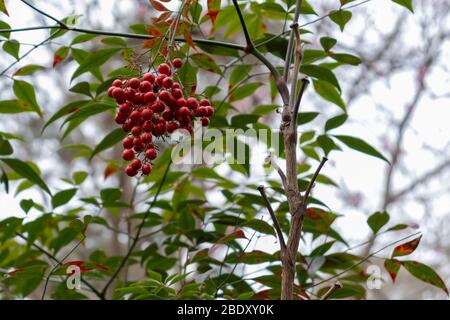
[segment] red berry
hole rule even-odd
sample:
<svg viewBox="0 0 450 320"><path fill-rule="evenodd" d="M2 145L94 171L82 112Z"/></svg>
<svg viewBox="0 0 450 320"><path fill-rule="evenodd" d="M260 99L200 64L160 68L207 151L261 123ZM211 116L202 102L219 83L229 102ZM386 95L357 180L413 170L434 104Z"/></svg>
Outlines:
<svg viewBox="0 0 450 320"><path fill-rule="evenodd" d="M143 141L141 137L135 137L133 140L133 146L139 146L143 144Z"/></svg>
<svg viewBox="0 0 450 320"><path fill-rule="evenodd" d="M183 63L181 59L179 58L175 58L172 63L174 67L178 69L182 67Z"/></svg>
<svg viewBox="0 0 450 320"><path fill-rule="evenodd" d="M168 91L164 90L162 90L159 94L159 99L164 102L167 102L170 98L170 93Z"/></svg>
<svg viewBox="0 0 450 320"><path fill-rule="evenodd" d="M134 78L130 79L128 83L129 87L133 88L134 89L138 89L140 86L140 80L137 78Z"/></svg>
<svg viewBox="0 0 450 320"><path fill-rule="evenodd" d="M157 67L159 68L157 69L160 74L170 75L171 73L170 66L167 64L165 63L163 63Z"/></svg>
<svg viewBox="0 0 450 320"><path fill-rule="evenodd" d="M123 139L122 144L125 149L131 149L134 145L133 141L134 141L132 137L125 137L127 138Z"/></svg>
<svg viewBox="0 0 450 320"><path fill-rule="evenodd" d="M191 111L186 107L182 107L178 110L178 114L182 117L185 117L190 115Z"/></svg>
<svg viewBox="0 0 450 320"><path fill-rule="evenodd" d="M143 131L148 133L153 131L153 129L154 127L152 122L150 121L145 121L142 127Z"/></svg>
<svg viewBox="0 0 450 320"><path fill-rule="evenodd" d="M124 124L126 122L126 118L121 114L119 113L117 114L116 114L115 118L115 122L118 124Z"/></svg>
<svg viewBox="0 0 450 320"><path fill-rule="evenodd" d="M152 110L148 109L144 109L142 112L142 118L145 120L150 120L152 118L153 112Z"/></svg>
<svg viewBox="0 0 450 320"><path fill-rule="evenodd" d="M181 87L180 83L176 82L174 82L173 86L172 84L172 89L181 89Z"/></svg>
<svg viewBox="0 0 450 320"><path fill-rule="evenodd" d="M164 105L161 103L156 102L152 104L151 108L154 113L158 113L163 111L164 109Z"/></svg>
<svg viewBox="0 0 450 320"><path fill-rule="evenodd" d="M211 117L214 113L214 108L211 106L207 106L205 107L206 109L206 115L207 117Z"/></svg>
<svg viewBox="0 0 450 320"><path fill-rule="evenodd" d="M155 93L153 92L148 92L144 94L144 102L145 104L149 104L155 101L156 101L157 97Z"/></svg>
<svg viewBox="0 0 450 320"><path fill-rule="evenodd" d="M155 76L154 74L149 72L150 73L145 73L143 76L144 81L149 81L152 85L155 81Z"/></svg>
<svg viewBox="0 0 450 320"><path fill-rule="evenodd" d="M135 100L136 92L135 90L131 88L128 88L124 90L125 93L125 97L129 102L133 102Z"/></svg>
<svg viewBox="0 0 450 320"><path fill-rule="evenodd" d="M163 119L168 121L172 119L173 118L173 114L171 110L169 109L165 109L163 113L162 114Z"/></svg>
<svg viewBox="0 0 450 320"><path fill-rule="evenodd" d="M112 91L112 96L116 99L123 99L125 97L125 93L123 89L121 88L119 88L115 87Z"/></svg>
<svg viewBox="0 0 450 320"><path fill-rule="evenodd" d="M137 153L141 152L145 149L144 144L138 144L140 145L136 145L135 144L134 149Z"/></svg>
<svg viewBox="0 0 450 320"><path fill-rule="evenodd" d="M179 116L177 119L180 124L184 126L185 125L189 124L191 121L190 117L188 116Z"/></svg>
<svg viewBox="0 0 450 320"><path fill-rule="evenodd" d="M144 94L142 93L138 93L135 95L135 99L134 103L137 104L143 104L144 102Z"/></svg>
<svg viewBox="0 0 450 320"><path fill-rule="evenodd" d="M138 122L141 121L142 117L142 116L141 112L137 111L133 111L130 116L131 119Z"/></svg>
<svg viewBox="0 0 450 320"><path fill-rule="evenodd" d="M186 99L182 98L181 98L177 100L177 104L180 108L182 107L186 107L187 105Z"/></svg>
<svg viewBox="0 0 450 320"><path fill-rule="evenodd" d="M172 89L172 95L175 99L179 99L183 97L183 93L181 89L176 89ZM173 86L171 87L173 88Z"/></svg>
<svg viewBox="0 0 450 320"><path fill-rule="evenodd" d="M206 126L205 127L209 125L209 119L205 117L202 117L201 120L202 126Z"/></svg>
<svg viewBox="0 0 450 320"><path fill-rule="evenodd" d="M137 170L141 168L142 164L141 160L139 159L135 159L131 164L132 167Z"/></svg>
<svg viewBox="0 0 450 320"><path fill-rule="evenodd" d="M168 77L164 78L162 81L162 85L166 88L171 88L173 84L173 82L172 78Z"/></svg>
<svg viewBox="0 0 450 320"><path fill-rule="evenodd" d="M138 126L134 126L131 130L132 135L137 136L139 136L141 132L141 128Z"/></svg>
<svg viewBox="0 0 450 320"><path fill-rule="evenodd" d="M199 101L199 105L202 106L206 106L210 105L210 102L206 99L202 99Z"/></svg>
<svg viewBox="0 0 450 320"><path fill-rule="evenodd" d="M195 110L196 112L196 114L194 115L199 116L201 117L206 116L207 112L207 108L202 106L203 107L199 107Z"/></svg>
<svg viewBox="0 0 450 320"><path fill-rule="evenodd" d="M145 93L148 92L152 90L152 84L148 81L144 81L140 83L140 91Z"/></svg>
<svg viewBox="0 0 450 320"><path fill-rule="evenodd" d="M129 149L125 150L124 150L122 154L122 158L127 161L129 161L133 159L134 158L134 154L133 150Z"/></svg>
<svg viewBox="0 0 450 320"><path fill-rule="evenodd" d="M149 133L144 133L141 137L142 143L147 144L152 142L152 135Z"/></svg>
<svg viewBox="0 0 450 320"><path fill-rule="evenodd" d="M146 158L151 159L149 160L153 160L157 157L157 153L156 149L152 148L148 149L147 149L145 153Z"/></svg>
<svg viewBox="0 0 450 320"><path fill-rule="evenodd" d="M175 122L168 122L167 127L168 134L169 133L173 133L178 127L177 123Z"/></svg>
<svg viewBox="0 0 450 320"><path fill-rule="evenodd" d="M156 85L158 85L160 88L162 85L163 80L168 76L164 74L160 74L156 79L155 81Z"/></svg>
<svg viewBox="0 0 450 320"><path fill-rule="evenodd" d="M198 103L196 98L191 97L187 99L187 107L191 109L194 109L198 107Z"/></svg>
<svg viewBox="0 0 450 320"><path fill-rule="evenodd" d="M135 175L139 172L135 169L130 165L131 166L127 166L125 171L127 175L131 177L135 176Z"/></svg>
<svg viewBox="0 0 450 320"><path fill-rule="evenodd" d="M147 163L143 165L141 171L142 169L142 174L146 175L150 174L152 168L150 164Z"/></svg>
<svg viewBox="0 0 450 320"><path fill-rule="evenodd" d="M188 124L184 126L181 128L186 130L191 134L193 133L193 129L191 125Z"/></svg>
<svg viewBox="0 0 450 320"><path fill-rule="evenodd" d="M113 81L112 86L115 87L121 87L122 85L122 81L118 79L117 79Z"/></svg>
<svg viewBox="0 0 450 320"><path fill-rule="evenodd" d="M119 105L119 111L122 115L127 116L128 116L132 109L131 105L127 103L126 103Z"/></svg>
<svg viewBox="0 0 450 320"><path fill-rule="evenodd" d="M122 125L122 129L126 132L127 132L131 131L132 127L133 127L131 122L127 121L126 123Z"/></svg>
<svg viewBox="0 0 450 320"><path fill-rule="evenodd" d="M166 126L165 122L163 123L159 123L155 126L153 131L155 136L160 136L164 134L166 130Z"/></svg>

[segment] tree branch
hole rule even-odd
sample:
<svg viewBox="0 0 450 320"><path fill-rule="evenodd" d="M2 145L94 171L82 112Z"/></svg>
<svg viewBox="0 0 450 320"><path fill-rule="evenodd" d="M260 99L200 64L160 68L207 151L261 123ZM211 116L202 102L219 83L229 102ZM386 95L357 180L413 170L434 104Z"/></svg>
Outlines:
<svg viewBox="0 0 450 320"><path fill-rule="evenodd" d="M306 209L308 199L310 195L311 191L318 176L321 170L325 163L328 159L325 157L323 157L310 182L304 195L303 200L303 205Z"/></svg>
<svg viewBox="0 0 450 320"><path fill-rule="evenodd" d="M298 126L297 125L297 119L301 102L304 92L306 89L309 83L309 80L305 78L304 78L300 81L302 81L302 85L300 89L300 91L298 95L294 106L292 119L294 127Z"/></svg>
<svg viewBox="0 0 450 320"><path fill-rule="evenodd" d="M68 26L60 20L43 11L31 4L27 1L23 0L21 0L21 2L32 8L32 9L45 16L49 18L59 24L60 28L64 29L68 29Z"/></svg>
<svg viewBox="0 0 450 320"><path fill-rule="evenodd" d="M233 0L233 2L242 27L246 42L246 50L244 51L250 52L254 46L249 33L246 25L245 20L238 4L237 0Z"/></svg>
<svg viewBox="0 0 450 320"><path fill-rule="evenodd" d="M342 284L341 284L338 282L337 282L322 296L321 300L328 300L335 291L341 288L342 288Z"/></svg>
<svg viewBox="0 0 450 320"><path fill-rule="evenodd" d="M261 195L273 222L273 225L279 239L280 244L281 254L283 255L286 249L286 245L283 234L278 221L272 207L266 194L264 186L261 185L257 188Z"/></svg>
<svg viewBox="0 0 450 320"><path fill-rule="evenodd" d="M286 53L284 70L283 79L286 83L289 75L289 71L291 63L292 55L294 46L294 42L295 38L294 39L294 34L291 32L288 44L287 52ZM302 4L302 0L298 0L296 1L295 10L293 24L297 24L298 22Z"/></svg>

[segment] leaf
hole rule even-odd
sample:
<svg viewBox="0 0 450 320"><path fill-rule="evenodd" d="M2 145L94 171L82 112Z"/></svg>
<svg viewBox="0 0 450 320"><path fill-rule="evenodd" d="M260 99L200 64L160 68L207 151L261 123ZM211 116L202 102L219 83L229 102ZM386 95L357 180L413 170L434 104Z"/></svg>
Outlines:
<svg viewBox="0 0 450 320"><path fill-rule="evenodd" d="M232 90L232 94L231 94L229 99L231 102L241 100L253 94L262 84L258 82L255 82L251 83L247 83L243 85L236 88L237 89Z"/></svg>
<svg viewBox="0 0 450 320"><path fill-rule="evenodd" d="M63 46L64 47L60 47L55 53L53 59L53 67L54 67L61 62L66 58L69 52L69 47Z"/></svg>
<svg viewBox="0 0 450 320"><path fill-rule="evenodd" d="M71 188L73 189L69 189L61 191L55 194L52 198L52 205L53 209L54 209L67 203L73 198L77 191L77 188Z"/></svg>
<svg viewBox="0 0 450 320"><path fill-rule="evenodd" d="M215 23L216 19L220 9L221 4L221 0L207 0L207 16L209 16L212 25L211 32L214 31Z"/></svg>
<svg viewBox="0 0 450 320"><path fill-rule="evenodd" d="M367 220L367 222L369 226L372 230L375 235L385 224L387 224L390 218L389 214L387 212L383 211L384 212L376 212L370 216Z"/></svg>
<svg viewBox="0 0 450 320"><path fill-rule="evenodd" d="M10 41L6 41L3 45L3 50L12 56L17 60L19 59L19 53L20 45L18 41L16 40L8 40Z"/></svg>
<svg viewBox="0 0 450 320"><path fill-rule="evenodd" d="M363 153L376 157L385 161L388 163L390 162L379 152L363 140L355 137L340 135L333 136L342 142L350 148Z"/></svg>
<svg viewBox="0 0 450 320"><path fill-rule="evenodd" d="M412 12L413 14L414 12L413 7L412 0L391 0L394 2L406 8Z"/></svg>
<svg viewBox="0 0 450 320"><path fill-rule="evenodd" d="M90 91L90 85L89 83L84 81L76 84L68 90L75 93L78 93L92 97L92 95Z"/></svg>
<svg viewBox="0 0 450 320"><path fill-rule="evenodd" d="M419 236L419 237L400 245L395 248L391 256L391 258L393 258L399 256L403 256L408 255L415 251L419 244L422 236Z"/></svg>
<svg viewBox="0 0 450 320"><path fill-rule="evenodd" d="M34 201L31 199L25 199L21 200L19 205L25 213L26 214L28 214L29 210L34 206Z"/></svg>
<svg viewBox="0 0 450 320"><path fill-rule="evenodd" d="M319 145L323 150L326 156L333 150L339 150L335 143L329 136L325 135L321 135L317 137L317 142Z"/></svg>
<svg viewBox="0 0 450 320"><path fill-rule="evenodd" d="M275 236L275 232L272 226L270 225L266 222L262 220L258 219L252 219L241 224L241 227L247 227L257 231L261 233L267 234Z"/></svg>
<svg viewBox="0 0 450 320"><path fill-rule="evenodd" d="M43 66L32 64L33 65L28 65L20 68L13 74L16 76L23 76L32 74L37 71L45 69Z"/></svg>
<svg viewBox="0 0 450 320"><path fill-rule="evenodd" d="M313 82L315 90L320 96L326 100L335 104L341 108L345 113L346 111L346 107L337 89L332 85L327 82L314 80Z"/></svg>
<svg viewBox="0 0 450 320"><path fill-rule="evenodd" d="M297 118L297 123L298 125L302 125L310 122L314 120L320 113L318 112L300 112Z"/></svg>
<svg viewBox="0 0 450 320"><path fill-rule="evenodd" d="M324 50L328 52L331 49L336 45L337 41L336 39L328 37L322 37L320 40L320 42Z"/></svg>
<svg viewBox="0 0 450 320"><path fill-rule="evenodd" d="M232 72L229 79L229 88L233 87L248 76L252 68L252 66L248 65L240 65L236 67L235 67Z"/></svg>
<svg viewBox="0 0 450 320"><path fill-rule="evenodd" d="M17 97L18 98L22 101L30 105L33 111L37 112L40 116L42 116L42 112L36 100L35 91L33 86L27 82L22 80L14 80L13 89L14 92Z"/></svg>
<svg viewBox="0 0 450 320"><path fill-rule="evenodd" d="M72 174L72 179L74 180L75 184L79 185L84 182L88 175L88 173L84 171L77 171Z"/></svg>
<svg viewBox="0 0 450 320"><path fill-rule="evenodd" d="M33 170L31 166L25 162L21 160L13 158L0 158L0 161L2 161L7 165L14 171L20 175L21 176L38 185L39 186L49 194L51 195L51 193L47 185L46 184L37 173Z"/></svg>
<svg viewBox="0 0 450 320"><path fill-rule="evenodd" d="M4 139L2 135L0 135L0 155L4 156L6 155L10 155L13 153L13 149L9 141L5 139Z"/></svg>
<svg viewBox="0 0 450 320"><path fill-rule="evenodd" d="M350 54L340 53L333 53L329 56L339 62L352 65L358 65L361 63L361 59L355 56Z"/></svg>
<svg viewBox="0 0 450 320"><path fill-rule="evenodd" d="M81 122L92 116L112 109L116 108L116 106L108 104L102 103L91 103L73 113L64 121L63 125L68 122L71 122L76 120L80 120Z"/></svg>
<svg viewBox="0 0 450 320"><path fill-rule="evenodd" d="M155 10L164 12L169 11L171 11L164 6L164 5L159 2L155 0L150 0L150 3Z"/></svg>
<svg viewBox="0 0 450 320"><path fill-rule="evenodd" d="M197 53L190 56L192 60L199 68L221 75L223 74L219 67L213 59L208 55L204 53Z"/></svg>
<svg viewBox="0 0 450 320"><path fill-rule="evenodd" d="M345 26L351 18L352 17L352 13L350 11L342 10L334 10L336 11L332 11L330 15L329 14L330 19L338 25L339 25L341 31L343 31Z"/></svg>
<svg viewBox="0 0 450 320"><path fill-rule="evenodd" d="M94 70L102 65L121 50L121 48L113 48L109 49L102 49L90 54L87 58L83 60L79 66L75 71L72 76L71 81L72 81L77 77L87 72Z"/></svg>
<svg viewBox="0 0 450 320"><path fill-rule="evenodd" d="M0 21L0 29L4 29L3 30L7 29L11 29L10 25L7 23L3 21ZM9 39L10 35L10 32L6 31L2 32L0 32L0 36L2 36L8 39Z"/></svg>
<svg viewBox="0 0 450 320"><path fill-rule="evenodd" d="M325 125L325 131L327 132L331 130L339 127L345 123L348 118L349 117L345 114L344 114L331 118L329 120L328 119Z"/></svg>
<svg viewBox="0 0 450 320"><path fill-rule="evenodd" d="M315 65L309 64L311 65L304 65L300 68L300 72L301 72L316 79L325 81L331 84L335 87L340 91L341 91L338 81L336 77L331 70L321 66Z"/></svg>
<svg viewBox="0 0 450 320"><path fill-rule="evenodd" d="M5 5L5 1L4 0L0 0L0 11L1 11L8 16L9 16L9 14Z"/></svg>
<svg viewBox="0 0 450 320"><path fill-rule="evenodd" d="M239 230L233 232L221 238L215 243L220 244L228 243L236 239L242 238L246 239L245 233L243 231L239 229Z"/></svg>
<svg viewBox="0 0 450 320"><path fill-rule="evenodd" d="M88 100L80 100L78 101L73 101L59 109L45 124L41 132L41 133L52 123L64 116L68 114L77 110L85 105L90 101Z"/></svg>
<svg viewBox="0 0 450 320"><path fill-rule="evenodd" d="M406 270L412 275L418 279L425 282L444 290L447 295L449 294L448 290L444 282L436 272L430 267L424 264L420 263L416 261L402 261L401 263Z"/></svg>
<svg viewBox="0 0 450 320"><path fill-rule="evenodd" d="M89 159L91 159L97 154L117 144L118 143L127 136L127 133L125 132L120 128L114 130L104 137L101 141L95 148L92 153Z"/></svg>
<svg viewBox="0 0 450 320"><path fill-rule="evenodd" d="M73 45L81 43L92 40L93 39L99 36L95 34L81 34L77 36L72 40L71 45Z"/></svg>
<svg viewBox="0 0 450 320"><path fill-rule="evenodd" d="M399 270L401 266L401 264L398 260L394 259L386 259L384 263L384 266L385 268L388 272L391 278L394 284Z"/></svg>
<svg viewBox="0 0 450 320"><path fill-rule="evenodd" d="M14 99L16 100L1 100L0 103L0 113L13 114L24 112L30 112L34 111L31 105L20 100Z"/></svg>

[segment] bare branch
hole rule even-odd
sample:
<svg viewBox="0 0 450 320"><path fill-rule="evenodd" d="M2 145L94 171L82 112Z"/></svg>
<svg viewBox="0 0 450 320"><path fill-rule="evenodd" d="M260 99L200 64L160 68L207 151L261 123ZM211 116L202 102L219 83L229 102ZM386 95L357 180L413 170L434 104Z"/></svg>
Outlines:
<svg viewBox="0 0 450 320"><path fill-rule="evenodd" d="M286 245L283 234L278 221L271 205L267 196L265 192L265 189L263 185L261 185L257 188L260 193L262 197L273 222L273 225L277 234L280 244L281 254L283 255L286 249Z"/></svg>
<svg viewBox="0 0 450 320"><path fill-rule="evenodd" d="M287 52L286 53L284 70L283 79L286 83L289 75L289 71L291 63L292 56L294 45L294 34L291 32L288 44ZM297 24L298 22L302 4L302 0L298 0L296 1L295 10L293 24Z"/></svg>
<svg viewBox="0 0 450 320"><path fill-rule="evenodd" d="M318 176L321 170L325 163L328 159L325 157L323 157L310 182L305 193L303 200L303 205L306 207L308 199L310 195L311 191Z"/></svg>
<svg viewBox="0 0 450 320"><path fill-rule="evenodd" d="M337 282L322 296L321 300L328 300L332 295L335 291L341 288L342 288L342 284L341 284L338 282Z"/></svg>

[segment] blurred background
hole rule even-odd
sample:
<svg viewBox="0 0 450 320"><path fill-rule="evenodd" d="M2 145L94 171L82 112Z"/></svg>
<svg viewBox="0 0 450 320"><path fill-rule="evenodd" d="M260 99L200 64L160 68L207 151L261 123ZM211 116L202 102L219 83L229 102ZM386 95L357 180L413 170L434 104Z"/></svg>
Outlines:
<svg viewBox="0 0 450 320"><path fill-rule="evenodd" d="M364 255L393 240L387 235L370 242L370 233L366 223L368 215L379 210L388 210L392 222L404 222L419 226L423 234L421 248L413 254L423 262L434 267L448 285L450 280L450 151L450 2L439 0L414 0L415 15L387 0L355 2L352 19L341 33L329 19L314 21L337 7L337 0L314 0L314 7L319 16L300 16L300 25L308 23L314 34L305 36L310 43L307 48L318 46L320 37L331 36L338 40L339 49L360 56L362 65L339 70L337 74L343 89L343 98L347 105L350 121L336 132L361 137L376 147L391 161L391 167L379 160L351 151L333 153L326 168L326 174L339 184L339 188L317 186L316 195L343 216L337 222L345 238L356 244L369 240L358 252ZM55 187L63 183L58 179L79 170L91 172L89 183L82 191L87 194L108 186L121 186L126 194L131 194L132 185L122 174L115 174L105 179L103 174L108 164L100 159L89 163L83 159L72 161L73 152L60 146L79 144L94 145L116 125L97 116L76 129L61 142L61 132L58 124L54 124L41 135L42 126L56 110L77 96L69 92L70 75L77 66L69 60L52 67L55 50L69 43L73 36L68 34L34 50L15 66L3 72L15 59L1 51L0 59L0 99L12 98L10 75L22 65L37 63L48 68L27 78L36 88L37 98L45 113L43 120L28 113L13 115L0 114L0 131L21 134L26 142L14 141L15 154L22 159L31 159L40 166L44 180ZM130 24L148 22L154 13L148 1L132 0L47 0L34 2L42 9L59 18L75 14L81 16L77 24L85 28L128 32ZM408 281L410 276L401 270L396 286L387 280L380 290L369 290L369 298L388 299L446 299L442 291L418 281ZM6 0L9 16L2 15L1 20L6 22L13 28L46 25L50 22L19 1ZM0 191L0 220L12 215L23 216L19 203L21 199L45 197L27 188L17 196ZM326 103L314 97L311 90L305 97L302 111L319 111L323 113L317 120L301 129L306 131L316 126L322 127L324 121L336 112L335 108L325 108ZM20 42L20 55L25 53L48 36L48 30L13 33L10 37ZM88 239L87 246L102 245L112 253L123 251L126 240L103 233L96 235L95 240ZM255 102L270 101L270 95L267 88L260 88L255 95L236 104L243 110L250 110ZM266 28L275 34L283 28L283 24L270 21ZM264 172L255 168L251 179L257 184ZM212 77L200 78L200 87L212 82ZM95 50L95 42L88 42L86 50ZM106 67L117 68L121 62L116 60ZM241 35L230 36L232 41L242 41ZM26 219L34 219L38 213L31 211ZM141 42L129 41L139 51ZM278 125L278 114L268 121ZM110 152L120 158L120 147ZM268 245L263 238L253 245ZM212 192L210 201L214 201L217 194ZM118 229L122 227L120 221L114 221ZM219 29L216 37L220 38L223 31ZM178 1L172 1L170 5L175 6Z"/></svg>

